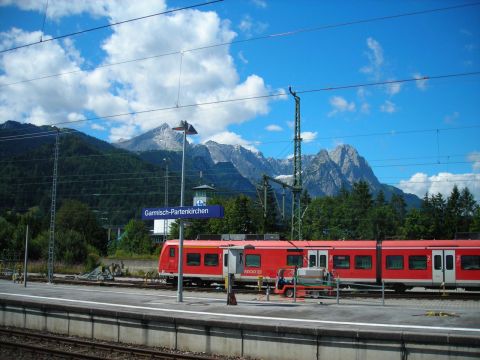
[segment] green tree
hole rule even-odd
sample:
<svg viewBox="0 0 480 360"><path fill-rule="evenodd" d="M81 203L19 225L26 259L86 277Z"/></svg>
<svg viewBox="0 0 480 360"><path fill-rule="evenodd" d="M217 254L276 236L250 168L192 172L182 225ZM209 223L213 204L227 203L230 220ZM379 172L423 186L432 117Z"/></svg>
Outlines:
<svg viewBox="0 0 480 360"><path fill-rule="evenodd" d="M353 231L353 238L364 239L372 238L372 228L369 215L369 212L373 205L373 202L368 183L361 181L357 183L354 183L350 198L348 211L352 216L353 221L351 231Z"/></svg>
<svg viewBox="0 0 480 360"><path fill-rule="evenodd" d="M87 256L87 243L84 236L75 230L68 230L57 233L59 234L56 236L55 249L55 261L62 261L69 265L74 264L83 263Z"/></svg>
<svg viewBox="0 0 480 360"><path fill-rule="evenodd" d="M445 234L447 238L454 238L456 233L458 232L461 225L461 206L460 199L461 195L456 185L454 185L450 195L447 200L445 210Z"/></svg>
<svg viewBox="0 0 480 360"><path fill-rule="evenodd" d="M143 221L131 219L128 223L125 228L125 232L118 245L118 249L122 250L129 254L151 254L153 250L154 246L153 245L147 229Z"/></svg>
<svg viewBox="0 0 480 360"><path fill-rule="evenodd" d="M244 195L240 195L233 199L231 203L226 214L226 218L229 228L229 232L234 233L241 233L243 234L256 233L258 229L257 225L254 221L253 207L253 203L251 199Z"/></svg>
<svg viewBox="0 0 480 360"><path fill-rule="evenodd" d="M107 250L107 238L106 231L101 228L94 213L90 210L89 206L76 200L65 200L56 215L56 222L57 230L59 233L73 230L80 234L85 239L86 243L98 249L101 254L106 254Z"/></svg>
<svg viewBox="0 0 480 360"><path fill-rule="evenodd" d="M428 230L427 221L425 213L421 210L415 208L410 210L406 216L404 225L402 230L402 234L405 239L422 239L427 238Z"/></svg>
<svg viewBox="0 0 480 360"><path fill-rule="evenodd" d="M13 240L12 242L14 231L15 233L15 226L4 218L5 217L0 217L0 249L12 249L13 247Z"/></svg>
<svg viewBox="0 0 480 360"><path fill-rule="evenodd" d="M459 201L460 203L460 208L461 218L459 231L464 232L474 231L470 230L474 217L475 213L478 209L478 204L476 203L473 195L467 187L462 189Z"/></svg>

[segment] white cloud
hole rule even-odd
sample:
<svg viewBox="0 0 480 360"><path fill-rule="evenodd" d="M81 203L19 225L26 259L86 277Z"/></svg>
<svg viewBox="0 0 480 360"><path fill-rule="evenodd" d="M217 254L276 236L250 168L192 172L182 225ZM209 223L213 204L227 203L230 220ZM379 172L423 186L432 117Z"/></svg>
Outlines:
<svg viewBox="0 0 480 360"><path fill-rule="evenodd" d="M103 131L107 129L103 126L98 124L92 124L91 127L93 130L96 130Z"/></svg>
<svg viewBox="0 0 480 360"><path fill-rule="evenodd" d="M425 193L434 194L440 193L445 197L449 196L455 184L456 186L461 189L467 186L477 201L480 200L480 174L469 173L463 174L453 174L444 172L436 175L430 176L424 173L416 173L408 180L402 180L398 185L398 187L407 193L411 193L423 198Z"/></svg>
<svg viewBox="0 0 480 360"><path fill-rule="evenodd" d="M388 84L384 87L386 87L386 93L391 96L395 95L399 93L401 89L401 84L399 83L390 83L392 84ZM395 79L391 79L388 81L392 81Z"/></svg>
<svg viewBox="0 0 480 360"><path fill-rule="evenodd" d="M0 97L0 113L11 119L27 121L37 125L49 124L66 121L78 120L88 97L88 92L81 82L86 74L80 70L80 64L83 60L70 42L64 48L59 42L48 42L38 46L26 47L2 54L0 58L0 84L11 84L27 79L63 72L75 72L64 76L54 77L26 83L20 83L1 88ZM34 42L39 40L41 33L35 32L29 33L13 27L9 32L0 33L0 48L4 49Z"/></svg>
<svg viewBox="0 0 480 360"><path fill-rule="evenodd" d="M468 161L472 162L472 169L475 171L480 171L480 152L471 152L467 157Z"/></svg>
<svg viewBox="0 0 480 360"><path fill-rule="evenodd" d="M397 109L396 105L392 102L388 100L387 100L380 106L380 110L383 112L390 113L394 113L398 110Z"/></svg>
<svg viewBox="0 0 480 360"><path fill-rule="evenodd" d="M427 83L428 79L424 76L419 73L416 73L412 76L416 79L420 79L416 81L415 81L417 88L423 91L425 91L427 88Z"/></svg>
<svg viewBox="0 0 480 360"><path fill-rule="evenodd" d="M239 51L238 53L238 57L244 64L248 64L249 61L247 60L242 51Z"/></svg>
<svg viewBox="0 0 480 360"><path fill-rule="evenodd" d="M340 96L334 96L329 99L330 104L333 108L328 115L330 117L342 112L354 112L356 108L354 102L348 102L347 100Z"/></svg>
<svg viewBox="0 0 480 360"><path fill-rule="evenodd" d="M265 0L252 0L253 4L260 8L266 8L267 6L267 1Z"/></svg>
<svg viewBox="0 0 480 360"><path fill-rule="evenodd" d="M238 26L238 27L242 33L243 32L247 38L250 38L256 35L263 33L268 28L268 24L263 22L257 21L254 20L249 14L243 16Z"/></svg>
<svg viewBox="0 0 480 360"><path fill-rule="evenodd" d="M311 141L315 140L318 134L318 132L310 132L306 131L308 132L302 132L301 135L302 140L306 143L313 142Z"/></svg>
<svg viewBox="0 0 480 360"><path fill-rule="evenodd" d="M233 132L224 131L226 132L218 133L204 141L210 141L208 140L214 141L218 143L232 145L238 145L255 152L259 152L257 148L253 144L253 143L244 139L239 135Z"/></svg>
<svg viewBox="0 0 480 360"><path fill-rule="evenodd" d="M6 118L43 124L65 121L70 114L93 113L99 116L140 112L152 109L172 108L179 104L179 109L110 118L110 140L130 137L158 126L159 121L172 125L183 119L188 119L198 130L201 140L226 131L229 125L242 123L269 112L269 98L184 108L180 106L268 94L272 91L260 76L253 74L241 80L235 66L229 46L220 47L169 56L82 71L81 66L86 61L75 47L75 43L70 41L54 41L2 54L0 60L0 85L46 75L77 71L72 74L10 86L0 93L0 114ZM102 40L101 47L104 53L103 64L117 63L129 59L140 58L231 41L237 34L231 29L230 22L222 19L213 11L202 11L196 8L112 27L112 33ZM140 0L133 2L118 2L113 0L81 1L56 0L49 5L49 17L54 18L83 13L99 17L107 17L108 21L114 22L159 12L167 9L165 1ZM0 47L5 48L36 41L40 38L40 32L29 33L13 28L10 32L0 34ZM10 3L25 9L31 9L43 12L44 2L21 0ZM180 92L178 87L181 56L182 62Z"/></svg>
<svg viewBox="0 0 480 360"><path fill-rule="evenodd" d="M456 111L451 114L446 115L444 118L444 122L447 124L451 124L455 123L458 118L459 118L460 114L460 113Z"/></svg>
<svg viewBox="0 0 480 360"><path fill-rule="evenodd" d="M367 46L369 49L369 51L365 53L370 63L359 70L363 73L372 75L376 78L380 78L381 72L381 68L384 62L383 49L379 42L371 37L367 38Z"/></svg>
<svg viewBox="0 0 480 360"><path fill-rule="evenodd" d="M273 132L279 132L283 131L283 128L279 126L274 124L272 124L268 125L265 129L268 131Z"/></svg>
<svg viewBox="0 0 480 360"><path fill-rule="evenodd" d="M361 113L365 114L369 114L370 112L370 104L365 102L364 104L363 102L360 109Z"/></svg>

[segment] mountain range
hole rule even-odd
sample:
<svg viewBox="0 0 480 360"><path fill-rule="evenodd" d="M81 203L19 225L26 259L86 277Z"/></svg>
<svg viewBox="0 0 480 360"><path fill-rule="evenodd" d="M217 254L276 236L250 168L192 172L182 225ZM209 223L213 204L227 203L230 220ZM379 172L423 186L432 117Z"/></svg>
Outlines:
<svg viewBox="0 0 480 360"><path fill-rule="evenodd" d="M76 198L88 204L98 212L109 212L110 222L121 223L138 214L142 207L162 206L164 202L164 187L168 175L168 204L178 204L183 135L172 130L166 123L159 127L129 140L112 144L72 129L59 129L60 137L59 180L57 194L60 204L63 199ZM0 124L0 160L0 210L24 211L30 207L38 205L45 211L49 210L53 159L52 157L55 140L55 129L49 126L38 126L10 121ZM209 141L204 144L188 144L186 155L186 204L190 202L193 187L204 184L213 185L220 196L233 196L240 193L256 198L258 184L264 174L286 181L291 179L293 171L292 159L265 158L262 153L252 151L238 145L228 145ZM410 194L405 194L399 189L380 183L365 159L351 145L341 145L330 151L321 150L316 154L302 156L303 184L312 197L336 195L342 188L350 189L354 183L363 180L369 184L373 193L383 190L387 199L394 193L402 195L409 206L419 206L420 198Z"/></svg>
<svg viewBox="0 0 480 360"><path fill-rule="evenodd" d="M402 195L409 206L418 206L421 200L415 195L403 193L400 189L385 184L381 184L366 160L358 152L352 145L343 144L330 151L321 149L317 154L302 156L302 172L303 186L312 197L336 195L342 188L350 189L355 182L364 181L368 183L373 193L377 193L382 190L385 194L387 199L393 194ZM219 144L213 141L208 141L203 144L188 144L186 154L193 162L195 169L207 171L220 164L229 164L244 178L253 185L258 184L264 174L286 182L291 181L293 172L293 159L281 159L267 158L260 152L255 152L238 145ZM125 150L137 152L145 159L151 161L145 155L154 152L162 151L171 152L181 151L183 138L181 133L173 131L166 123L156 128L129 140L115 143L112 145Z"/></svg>

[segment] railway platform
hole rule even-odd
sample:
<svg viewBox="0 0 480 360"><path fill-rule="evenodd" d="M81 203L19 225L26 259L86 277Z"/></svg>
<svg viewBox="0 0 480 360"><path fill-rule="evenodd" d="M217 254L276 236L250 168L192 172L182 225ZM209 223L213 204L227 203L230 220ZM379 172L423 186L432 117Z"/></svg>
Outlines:
<svg viewBox="0 0 480 360"><path fill-rule="evenodd" d="M238 306L226 306L226 293L184 293L184 302L176 303L176 292L172 290L135 289L29 283L27 287L7 281L0 281L0 325L33 329L112 341L169 347L176 349L264 359L391 359L475 359L480 357L480 300L448 300L388 299L384 306L370 299L343 300L339 306L333 299L300 299L295 303L290 299L271 295L268 302L265 295L237 294Z"/></svg>

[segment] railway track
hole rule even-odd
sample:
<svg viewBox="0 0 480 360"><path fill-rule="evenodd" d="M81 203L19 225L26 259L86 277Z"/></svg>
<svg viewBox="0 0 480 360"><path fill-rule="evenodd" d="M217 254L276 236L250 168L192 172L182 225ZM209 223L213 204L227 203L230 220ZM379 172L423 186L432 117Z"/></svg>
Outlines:
<svg viewBox="0 0 480 360"><path fill-rule="evenodd" d="M140 347L114 344L100 341L93 341L58 335L41 333L8 328L0 328L0 358L5 359L12 359L16 358L41 360L44 359L81 359L100 360L117 359L121 360L126 359L138 360L143 359L162 359L193 360L214 360L225 359L225 357L208 356L197 354L167 351L163 349Z"/></svg>

